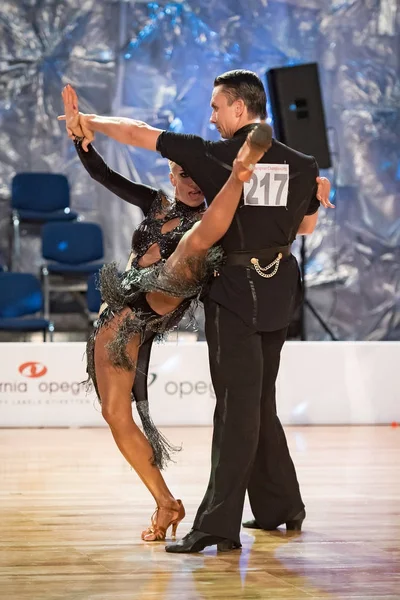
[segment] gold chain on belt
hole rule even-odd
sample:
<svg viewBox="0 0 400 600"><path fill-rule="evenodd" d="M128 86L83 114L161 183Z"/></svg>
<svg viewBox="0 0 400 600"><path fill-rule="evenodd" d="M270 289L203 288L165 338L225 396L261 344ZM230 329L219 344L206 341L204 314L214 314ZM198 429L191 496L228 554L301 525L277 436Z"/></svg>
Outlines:
<svg viewBox="0 0 400 600"><path fill-rule="evenodd" d="M250 262L253 264L255 271L262 277L266 278L270 278L274 276L277 272L279 267L280 262L283 256L282 253L279 253L274 261L273 261L268 265L264 267L261 267L257 258L252 258ZM271 273L265 273L268 271L273 267L275 267Z"/></svg>

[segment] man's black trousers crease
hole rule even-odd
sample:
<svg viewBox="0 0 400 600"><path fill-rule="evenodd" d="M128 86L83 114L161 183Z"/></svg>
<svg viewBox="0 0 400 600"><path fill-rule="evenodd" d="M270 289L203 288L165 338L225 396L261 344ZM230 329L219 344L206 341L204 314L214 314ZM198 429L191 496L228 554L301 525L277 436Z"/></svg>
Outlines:
<svg viewBox="0 0 400 600"><path fill-rule="evenodd" d="M206 321L205 328L209 350L210 370L216 395L211 474L207 490L196 516L194 528L210 534L218 535L238 542L245 494L247 488L254 517L262 528L271 529L295 516L304 506L301 498L295 469L289 453L284 432L276 412L275 383L279 367L281 349L286 337L287 328L271 332L260 332L244 323L240 317L207 297L204 300Z"/></svg>

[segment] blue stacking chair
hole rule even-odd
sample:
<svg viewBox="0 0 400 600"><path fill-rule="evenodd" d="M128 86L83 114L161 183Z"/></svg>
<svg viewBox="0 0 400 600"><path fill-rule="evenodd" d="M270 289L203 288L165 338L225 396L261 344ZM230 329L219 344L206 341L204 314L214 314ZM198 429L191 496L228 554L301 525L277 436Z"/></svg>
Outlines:
<svg viewBox="0 0 400 600"><path fill-rule="evenodd" d="M20 223L39 225L52 221L73 221L78 218L78 214L70 209L70 192L67 178L63 174L45 173L28 173L23 172L15 175L12 181L11 190L11 221L9 266L12 271L20 258Z"/></svg>
<svg viewBox="0 0 400 600"><path fill-rule="evenodd" d="M0 272L0 330L4 331L21 333L42 331L45 342L47 338L47 332L49 332L50 341L52 341L54 328L53 324L42 316L43 306L43 297L41 285L39 279L31 274L22 273Z"/></svg>
<svg viewBox="0 0 400 600"><path fill-rule="evenodd" d="M48 223L43 226L42 233L42 255L46 262L41 268L44 296L44 316L50 319L50 293L64 291L79 294L87 291L87 282L88 276L99 271L103 264L104 251L102 230L98 224L86 222L74 222L72 223Z"/></svg>

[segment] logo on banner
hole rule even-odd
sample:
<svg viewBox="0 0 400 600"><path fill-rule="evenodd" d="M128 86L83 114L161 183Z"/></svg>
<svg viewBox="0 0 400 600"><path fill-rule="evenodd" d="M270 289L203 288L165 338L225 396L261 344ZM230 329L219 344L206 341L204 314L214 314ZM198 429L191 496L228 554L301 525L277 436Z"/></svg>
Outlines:
<svg viewBox="0 0 400 600"><path fill-rule="evenodd" d="M20 365L18 369L19 373L25 377L32 378L36 378L44 376L47 372L47 367L41 363L32 361L33 362L27 362Z"/></svg>
<svg viewBox="0 0 400 600"><path fill-rule="evenodd" d="M212 384L202 380L198 381L184 380L185 381L177 380L167 380L164 384L164 391L169 396L176 396L181 398L195 394L196 395L203 395L208 392L210 398L215 398L215 395ZM153 372L148 374L148 379L147 386L149 389L151 385L154 384L157 378L157 374Z"/></svg>

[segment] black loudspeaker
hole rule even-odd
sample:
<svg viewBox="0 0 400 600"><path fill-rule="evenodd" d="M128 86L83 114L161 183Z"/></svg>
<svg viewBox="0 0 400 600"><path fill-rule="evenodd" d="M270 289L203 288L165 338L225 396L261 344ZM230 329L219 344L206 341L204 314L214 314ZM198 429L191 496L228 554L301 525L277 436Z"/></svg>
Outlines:
<svg viewBox="0 0 400 600"><path fill-rule="evenodd" d="M316 63L271 69L266 73L276 138L283 143L297 150L315 157L320 168L326 169L331 167L331 163L319 80L318 67Z"/></svg>

